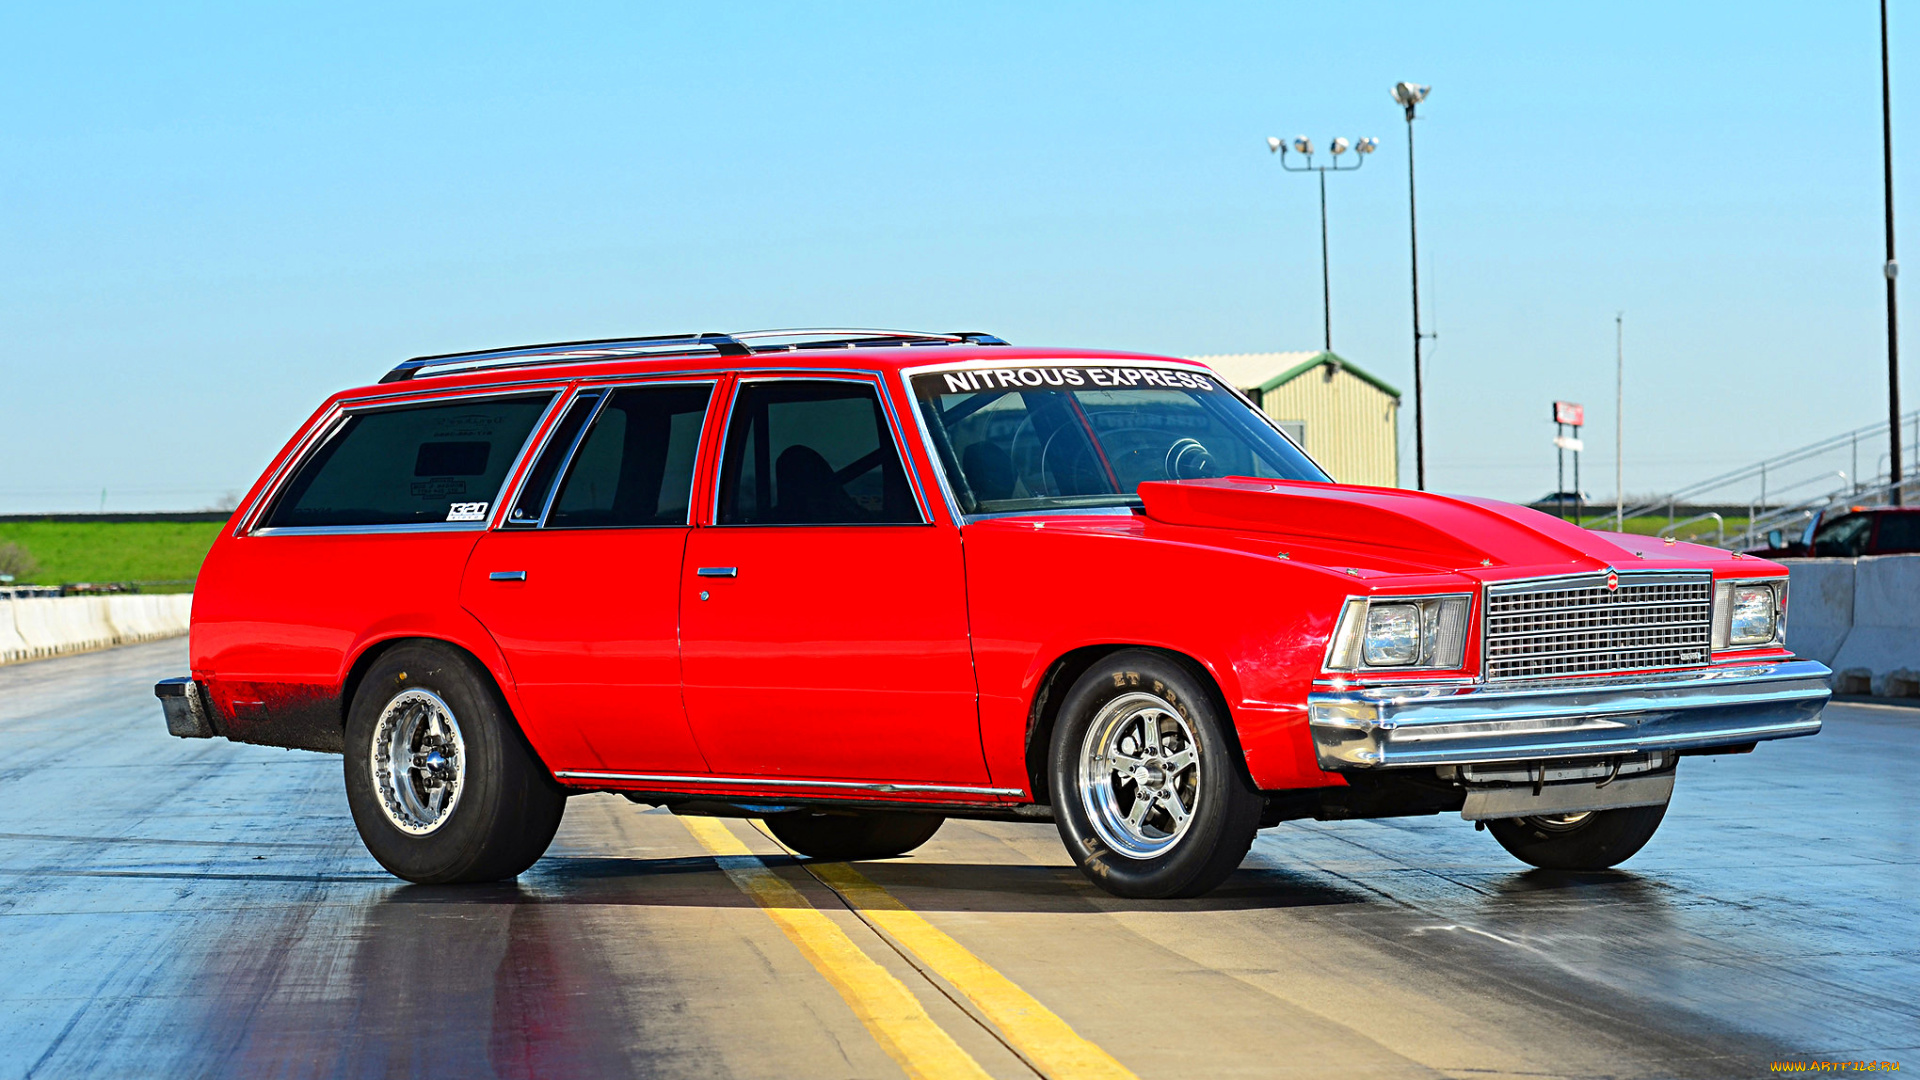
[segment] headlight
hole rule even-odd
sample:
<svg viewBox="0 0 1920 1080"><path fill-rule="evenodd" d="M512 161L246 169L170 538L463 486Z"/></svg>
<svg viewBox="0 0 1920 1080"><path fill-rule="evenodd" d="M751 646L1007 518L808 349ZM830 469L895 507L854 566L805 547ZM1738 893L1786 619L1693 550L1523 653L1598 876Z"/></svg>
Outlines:
<svg viewBox="0 0 1920 1080"><path fill-rule="evenodd" d="M1719 582L1715 587L1714 648L1767 646L1780 642L1786 584L1783 580Z"/></svg>
<svg viewBox="0 0 1920 1080"><path fill-rule="evenodd" d="M1736 586L1732 594L1732 613L1730 627L1730 644L1737 645L1770 643L1774 637L1775 609L1773 590L1770 585Z"/></svg>
<svg viewBox="0 0 1920 1080"><path fill-rule="evenodd" d="M1414 604L1383 604L1370 607L1367 613L1363 652L1365 665L1372 667L1412 666L1419 658L1421 639L1420 609Z"/></svg>
<svg viewBox="0 0 1920 1080"><path fill-rule="evenodd" d="M1462 666L1471 598L1462 594L1430 597L1350 598L1342 610L1328 654L1328 669L1349 671L1404 668L1450 669Z"/></svg>

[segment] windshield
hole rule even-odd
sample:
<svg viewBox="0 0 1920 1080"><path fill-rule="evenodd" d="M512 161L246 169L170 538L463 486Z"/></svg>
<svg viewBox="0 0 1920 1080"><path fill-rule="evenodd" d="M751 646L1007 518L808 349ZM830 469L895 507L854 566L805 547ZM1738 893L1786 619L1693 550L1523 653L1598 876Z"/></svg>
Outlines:
<svg viewBox="0 0 1920 1080"><path fill-rule="evenodd" d="M1195 371L1129 367L1056 366L952 371L913 377L913 387L955 497L966 514L1140 505L1136 490L1141 482L1239 476L1325 482L1330 479L1259 414L1213 379Z"/></svg>

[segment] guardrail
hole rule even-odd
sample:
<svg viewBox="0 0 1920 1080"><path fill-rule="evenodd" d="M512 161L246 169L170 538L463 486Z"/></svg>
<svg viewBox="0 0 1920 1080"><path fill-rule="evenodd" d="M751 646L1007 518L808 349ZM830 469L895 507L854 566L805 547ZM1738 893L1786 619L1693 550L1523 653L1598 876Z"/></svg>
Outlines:
<svg viewBox="0 0 1920 1080"><path fill-rule="evenodd" d="M0 597L0 663L9 663L179 636L188 632L192 593L175 594L130 594L58 597L24 596Z"/></svg>

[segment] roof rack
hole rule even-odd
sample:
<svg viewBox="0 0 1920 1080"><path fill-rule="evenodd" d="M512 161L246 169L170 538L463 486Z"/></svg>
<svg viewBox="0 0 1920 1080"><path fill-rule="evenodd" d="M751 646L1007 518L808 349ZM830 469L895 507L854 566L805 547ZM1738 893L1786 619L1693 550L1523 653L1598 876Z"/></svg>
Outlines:
<svg viewBox="0 0 1920 1080"><path fill-rule="evenodd" d="M709 349L718 357L743 357L766 352L843 348L949 345L961 344L1006 345L1004 340L983 332L936 333L874 329L800 328L741 332L685 334L566 342L416 357L400 363L380 379L381 384L409 380L424 374L451 374L482 369L695 354Z"/></svg>

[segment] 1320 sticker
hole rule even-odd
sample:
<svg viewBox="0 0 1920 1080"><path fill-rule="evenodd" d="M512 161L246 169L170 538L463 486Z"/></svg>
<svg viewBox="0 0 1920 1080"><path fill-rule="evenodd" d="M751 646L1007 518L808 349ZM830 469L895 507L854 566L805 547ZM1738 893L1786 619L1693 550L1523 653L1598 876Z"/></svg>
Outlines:
<svg viewBox="0 0 1920 1080"><path fill-rule="evenodd" d="M486 521L489 502L458 502L450 504L449 510L446 520L451 522Z"/></svg>

